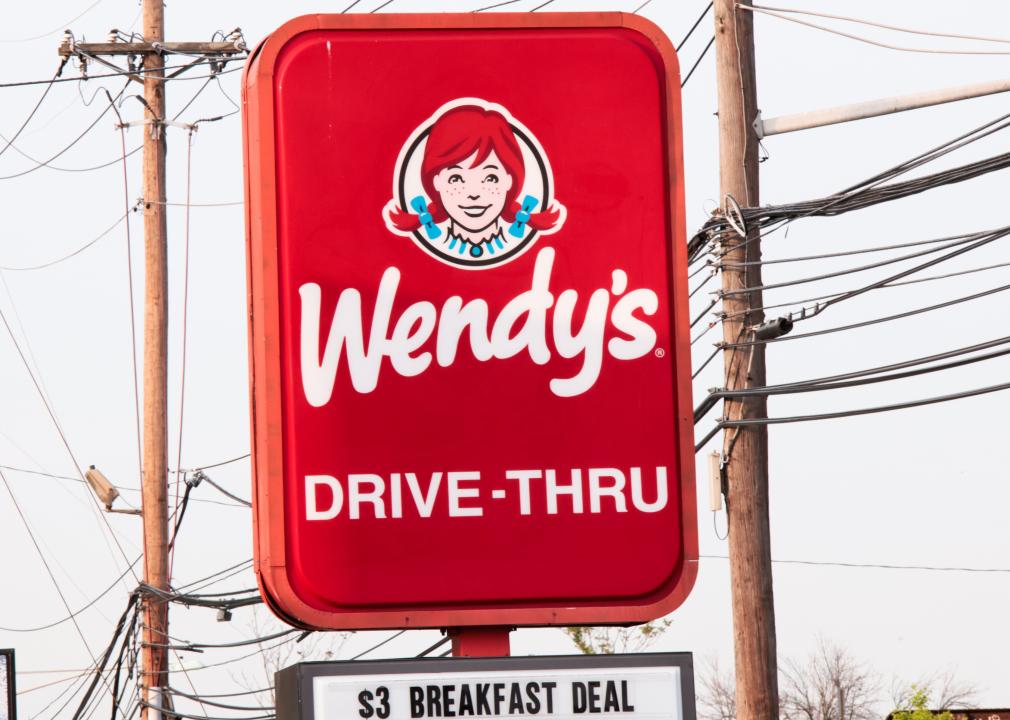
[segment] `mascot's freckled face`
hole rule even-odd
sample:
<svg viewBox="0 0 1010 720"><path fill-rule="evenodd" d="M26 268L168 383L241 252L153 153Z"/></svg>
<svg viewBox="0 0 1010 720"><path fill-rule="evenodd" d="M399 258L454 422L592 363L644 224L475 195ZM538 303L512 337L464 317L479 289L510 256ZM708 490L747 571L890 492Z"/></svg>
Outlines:
<svg viewBox="0 0 1010 720"><path fill-rule="evenodd" d="M448 215L455 224L471 232L478 232L494 224L504 210L508 193L513 183L513 178L505 169L493 150L479 163L477 151L460 163L449 166L437 172L433 178L433 184Z"/></svg>

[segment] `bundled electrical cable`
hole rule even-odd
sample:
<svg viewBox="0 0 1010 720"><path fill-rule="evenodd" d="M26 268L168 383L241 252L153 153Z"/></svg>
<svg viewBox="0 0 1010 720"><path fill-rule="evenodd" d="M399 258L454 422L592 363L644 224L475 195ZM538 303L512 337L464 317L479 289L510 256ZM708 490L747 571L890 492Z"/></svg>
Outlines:
<svg viewBox="0 0 1010 720"><path fill-rule="evenodd" d="M832 216L911 196L933 188L962 182L1010 167L1010 153L1005 153L910 180L886 184L889 180L935 160L963 147L1010 127L1010 113L976 128L941 145L867 179L856 185L827 197L787 204L752 208L738 208L732 204L712 216L688 242L689 262L696 262L712 242L728 233L743 238L755 232L778 227L802 217Z"/></svg>

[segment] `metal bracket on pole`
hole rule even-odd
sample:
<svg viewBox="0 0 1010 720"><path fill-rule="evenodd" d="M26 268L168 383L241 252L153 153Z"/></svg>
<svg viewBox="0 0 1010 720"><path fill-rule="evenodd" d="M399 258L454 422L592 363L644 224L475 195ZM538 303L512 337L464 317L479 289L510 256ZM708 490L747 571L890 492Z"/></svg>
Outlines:
<svg viewBox="0 0 1010 720"><path fill-rule="evenodd" d="M901 112L1010 91L1010 79L1000 80L874 100L859 103L776 117L763 120L758 112L754 127L758 139L768 136Z"/></svg>
<svg viewBox="0 0 1010 720"><path fill-rule="evenodd" d="M117 123L116 129L128 128L134 126L154 125L159 126L169 126L189 130L196 130L197 126L189 124L172 121L168 121L149 119Z"/></svg>

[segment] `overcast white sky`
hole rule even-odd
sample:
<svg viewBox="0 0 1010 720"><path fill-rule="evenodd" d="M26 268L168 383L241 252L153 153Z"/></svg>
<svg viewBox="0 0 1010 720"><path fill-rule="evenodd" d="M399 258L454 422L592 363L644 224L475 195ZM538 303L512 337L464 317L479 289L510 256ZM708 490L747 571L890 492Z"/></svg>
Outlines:
<svg viewBox="0 0 1010 720"><path fill-rule="evenodd" d="M993 568L1010 567L1005 393L922 409L771 429L772 548L776 559ZM821 637L839 644L881 673L910 679L946 668L981 687L981 703L1006 707L1009 574L776 565L774 572L780 658L805 655ZM125 234L122 226L73 259L36 272L4 272L0 303L24 337L79 464L98 464L118 486L137 487ZM245 454L249 450L243 217L239 206L192 210L188 377L182 467L196 467ZM756 28L759 105L766 116L1007 76L1010 56L902 53L878 48L763 16ZM765 140L761 199L774 203L812 198L843 188L1007 112L1005 95ZM121 166L89 172L39 171L0 183L0 267L32 265L67 255L107 229L124 213ZM784 382L881 365L1006 335L1010 299L995 297L866 329L777 344L768 350L769 382ZM1005 174L998 174L842 217L802 221L765 242L765 257L775 258L902 242L1006 225ZM72 608L80 607L110 585L125 567L83 485L17 471L5 472ZM0 340L0 465L72 476L71 462L9 340ZM19 629L46 624L67 615L5 491L0 491L0 626ZM718 201L714 68L709 54L683 92L688 232L700 226ZM655 649L689 651L732 664L732 637L727 561L703 558L696 587ZM1005 382L1010 364L1004 359L889 385L771 399L770 414L778 416L876 405ZM0 82L49 78L56 66L59 32L20 42L63 26L88 6L85 0L19 4L0 29ZM175 563L177 585L251 558L249 511L197 501L190 507ZM937 31L982 35L1008 26L1010 11L1000 2L927 3L817 0L801 7ZM291 16L341 9L343 2L176 2L166 6L168 36L194 41L240 25L252 44ZM57 84L16 146L33 158L47 159L71 142L103 110L95 82ZM864 296L814 319L803 329L825 328L923 306L1007 283L1006 268ZM193 147L193 202L234 202L243 196L239 116L201 127ZM0 647L16 647L21 690L68 677L47 671L84 668L91 660L71 623L28 634L0 630ZM184 639L227 642L249 636L248 611L237 611L231 624L216 624L212 611L175 609L171 634ZM110 114L53 164L81 169L115 160L120 141ZM71 26L78 36L99 41L110 27L131 28L139 13L137 0L103 0ZM642 11L678 43L705 5L704 0L654 0ZM100 652L125 602L125 584L78 618L93 652ZM13 134L42 90L0 89L0 133ZM513 654L572 652L559 630L522 630L513 635ZM858 286L881 271L769 292L767 301L798 299ZM705 505L706 466L699 455L699 546L706 557L726 554ZM172 319L179 319L183 212L176 207L170 217ZM769 282L862 264L866 257L770 266ZM170 201L181 202L185 188L185 137L170 130ZM170 463L174 468L177 436L180 324L172 323ZM393 0L387 11L471 10L480 0ZM1005 238L944 267L951 270L1010 261ZM412 656L438 638L434 632L411 632L381 649L375 656ZM938 163L937 169L1007 151L1006 136L999 134ZM140 522L134 517L111 516L107 519L131 561L139 553ZM211 477L240 496L250 496L247 461L209 471ZM228 112L230 102L212 85L185 114L188 120ZM552 10L634 9L642 0L555 0ZM192 674L200 692L228 691L239 671L212 669ZM893 44L950 49L978 47L968 41L890 34ZM689 68L712 34L710 15L682 51L681 64ZM58 685L21 695L22 718L40 713ZM180 109L202 80L170 84L169 108ZM695 383L696 401L721 381L721 365L713 364ZM0 177L34 167L11 149L0 160ZM140 218L134 216L134 281L142 281ZM346 657L386 636L364 632L344 645ZM129 159L131 203L139 194L140 154ZM219 587L238 589L255 584L248 571ZM239 96L238 72L220 82L233 99ZM139 119L141 104L129 99L121 110L126 119ZM224 501L211 487L201 486L195 499ZM696 361L709 354L708 337L695 346ZM188 667L229 656L187 657ZM130 148L141 140L135 128L127 136Z"/></svg>

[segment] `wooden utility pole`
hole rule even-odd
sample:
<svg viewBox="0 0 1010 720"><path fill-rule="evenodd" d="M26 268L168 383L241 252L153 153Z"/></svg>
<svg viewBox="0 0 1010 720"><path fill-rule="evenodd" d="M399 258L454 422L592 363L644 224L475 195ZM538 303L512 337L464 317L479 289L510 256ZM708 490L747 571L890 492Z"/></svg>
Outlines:
<svg viewBox="0 0 1010 720"><path fill-rule="evenodd" d="M166 136L169 125L179 126L166 118L166 82L196 65L219 72L227 60L246 51L238 28L225 41L164 43L164 0L142 0L143 42L120 42L115 30L107 43L75 43L69 30L58 51L62 57L77 56L83 62L96 61L118 71L144 86L144 121L127 125L141 125L143 136L143 167L142 188L144 203L145 278L143 388L142 509L144 538L144 583L157 590L170 592L169 563L167 436L167 299ZM169 686L168 661L168 601L146 594L143 601L144 631L140 679L142 695L141 720L160 718L160 708L172 708L171 697L162 690ZM101 56L138 57L143 59L142 71L121 68ZM165 54L179 53L185 62L166 76Z"/></svg>
<svg viewBox="0 0 1010 720"><path fill-rule="evenodd" d="M144 54L144 78L145 118L149 124L143 126L143 175L145 262L143 449L142 501L145 557L145 583L159 590L168 591L169 551L167 505L167 231L165 178L166 164L166 112L164 58L158 51ZM160 690L168 685L168 603L156 600L149 595L145 599L144 618L143 670L141 720L152 717L149 705L168 707L168 696ZM164 0L143 0L143 37L150 44L164 41Z"/></svg>
<svg viewBox="0 0 1010 720"><path fill-rule="evenodd" d="M772 720L778 716L776 641L770 551L767 435L765 426L753 425L728 429L724 435L723 460L726 481L734 632L737 719L742 720ZM714 0L720 154L720 178L724 212L729 195L744 207L756 207L759 201L758 139L753 126L757 113L753 26L751 12L736 9L736 0ZM761 265L743 265L761 258L759 234L751 229L746 239L731 231L722 234L723 264L722 291L761 286ZM752 338L750 329L764 322L761 291L724 297L724 343L733 344ZM729 390L766 385L764 344L724 350L725 386ZM767 400L762 395L725 402L724 417L735 419L766 417Z"/></svg>

